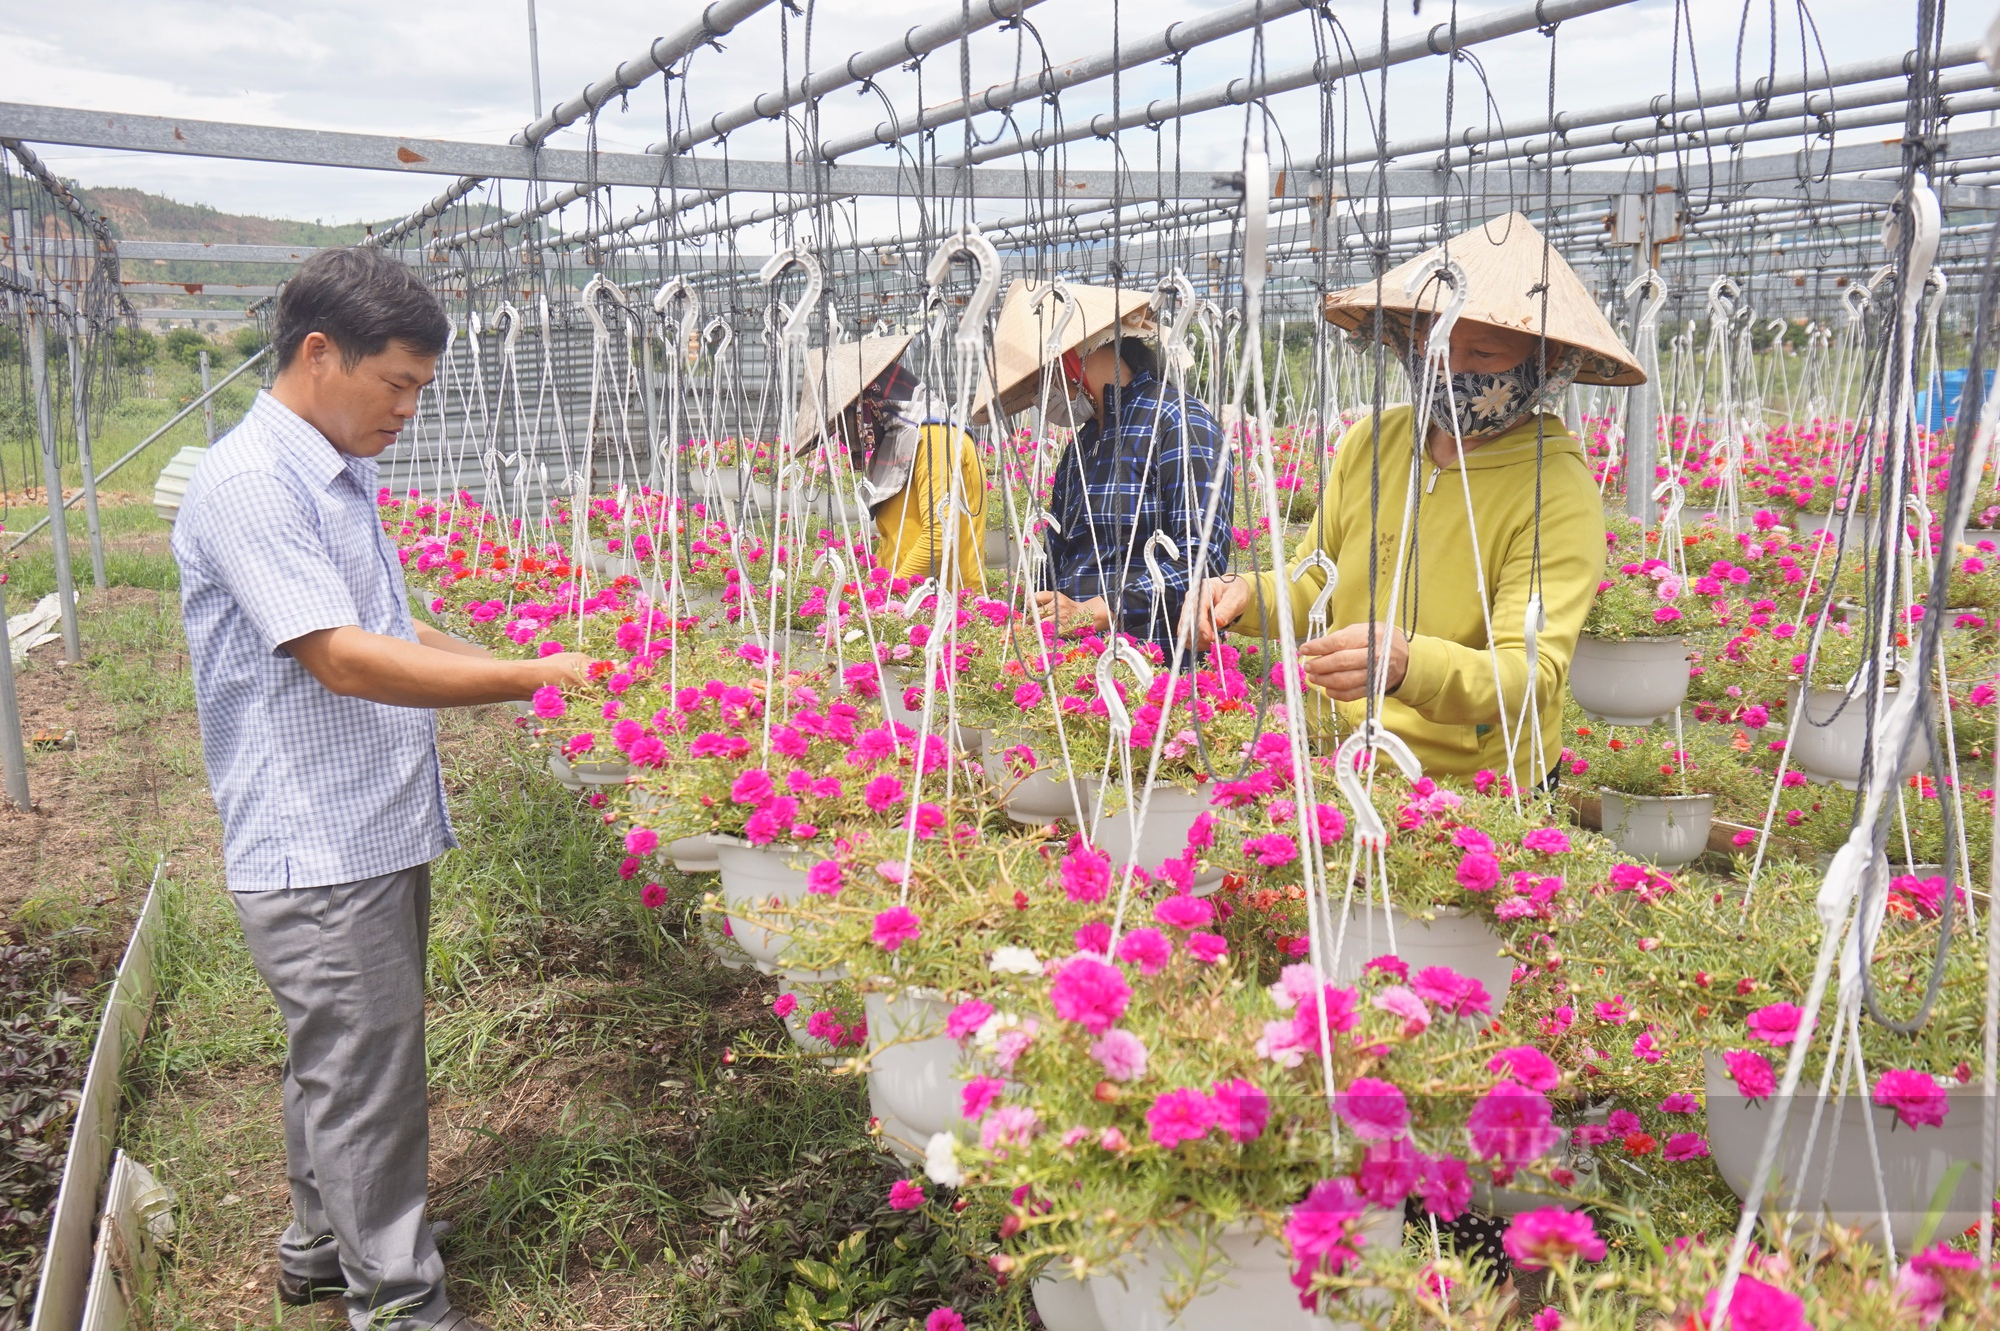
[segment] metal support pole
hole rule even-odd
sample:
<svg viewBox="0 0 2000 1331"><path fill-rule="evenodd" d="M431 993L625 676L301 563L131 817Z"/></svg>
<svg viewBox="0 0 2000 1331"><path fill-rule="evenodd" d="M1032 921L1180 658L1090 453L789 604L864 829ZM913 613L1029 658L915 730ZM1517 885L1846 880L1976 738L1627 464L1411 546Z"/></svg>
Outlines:
<svg viewBox="0 0 2000 1331"><path fill-rule="evenodd" d="M648 441L648 484L656 492L661 488L661 445L657 391L655 376L653 344L650 335L641 335L642 357L641 376Z"/></svg>
<svg viewBox="0 0 2000 1331"><path fill-rule="evenodd" d="M529 49L533 113L537 122L543 117L543 107L540 75L536 0L527 0L528 43Z"/></svg>
<svg viewBox="0 0 2000 1331"><path fill-rule="evenodd" d="M72 321L67 330L67 346L71 375L72 403L85 503L94 585L99 592L108 589L94 465L91 449L86 394L88 378L82 363L82 346Z"/></svg>
<svg viewBox="0 0 2000 1331"><path fill-rule="evenodd" d="M79 664L82 659L64 509L61 471L46 359L45 322L36 296L24 299L25 333L29 346L30 373L43 459L44 480L50 511L51 534L66 664ZM29 235L26 210L14 211L14 235Z"/></svg>
<svg viewBox="0 0 2000 1331"><path fill-rule="evenodd" d="M16 693L10 645L0 652L0 780L7 798L18 810L27 811L31 806L20 717ZM5 575L0 573L0 624L6 620Z"/></svg>
<svg viewBox="0 0 2000 1331"><path fill-rule="evenodd" d="M215 417L210 379L210 362L209 353L203 349L199 354L198 364L204 399L204 425L206 445L211 446L215 443Z"/></svg>
<svg viewBox="0 0 2000 1331"><path fill-rule="evenodd" d="M1656 516L1653 498L1657 449L1658 385L1649 380L1628 390L1624 451L1625 513L1649 527ZM1639 224L1638 243L1633 246L1634 279L1644 277L1654 267L1654 248L1651 229L1652 199L1645 195L1638 210ZM1636 336L1640 326L1640 315L1650 296L1642 288L1632 308L1630 324Z"/></svg>

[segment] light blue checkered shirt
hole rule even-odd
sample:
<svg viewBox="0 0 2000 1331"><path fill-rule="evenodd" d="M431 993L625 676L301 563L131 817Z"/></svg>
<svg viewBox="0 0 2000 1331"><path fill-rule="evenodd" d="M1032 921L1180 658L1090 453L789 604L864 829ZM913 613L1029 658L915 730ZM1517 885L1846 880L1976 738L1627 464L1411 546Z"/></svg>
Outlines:
<svg viewBox="0 0 2000 1331"><path fill-rule="evenodd" d="M315 630L346 626L417 641L400 564L376 517L376 462L340 454L317 430L267 394L260 394L242 423L208 451L188 484L171 541L181 572L183 611L211 791L222 816L227 885L236 892L315 887L358 880L417 866L455 845L445 806L432 712L334 695L284 650L282 645Z"/></svg>

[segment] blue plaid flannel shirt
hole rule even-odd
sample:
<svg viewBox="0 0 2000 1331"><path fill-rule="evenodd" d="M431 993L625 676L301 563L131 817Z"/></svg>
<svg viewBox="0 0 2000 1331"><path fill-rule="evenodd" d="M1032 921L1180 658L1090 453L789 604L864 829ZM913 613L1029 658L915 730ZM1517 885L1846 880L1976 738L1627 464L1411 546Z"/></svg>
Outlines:
<svg viewBox="0 0 2000 1331"><path fill-rule="evenodd" d="M1227 573L1232 540L1233 478L1220 464L1223 437L1215 421L1201 401L1171 390L1153 375L1141 374L1122 388L1107 388L1101 414L1087 423L1057 461L1049 507L1062 531L1048 533L1043 585L1080 601L1103 595L1124 631L1170 650L1191 578L1195 550L1212 484L1220 486L1219 506L1207 551L1206 577ZM1176 543L1180 559L1157 555L1163 586L1156 591L1143 551L1155 533L1164 531Z"/></svg>

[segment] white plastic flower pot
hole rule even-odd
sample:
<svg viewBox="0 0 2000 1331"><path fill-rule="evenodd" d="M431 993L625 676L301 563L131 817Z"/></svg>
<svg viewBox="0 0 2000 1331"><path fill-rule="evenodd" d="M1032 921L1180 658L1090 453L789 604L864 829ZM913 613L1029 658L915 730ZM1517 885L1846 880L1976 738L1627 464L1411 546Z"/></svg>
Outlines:
<svg viewBox="0 0 2000 1331"><path fill-rule="evenodd" d="M1511 985L1514 960L1500 954L1502 939L1483 915L1446 906L1437 907L1433 921L1418 920L1395 907L1392 921L1385 921L1378 901L1356 904L1347 918L1346 933L1335 970L1336 978L1344 982L1358 978L1369 959L1392 953L1388 924L1394 927L1393 954L1406 964L1412 975L1427 967L1443 966L1480 981L1492 1001L1492 1013L1497 1016L1504 1007ZM1337 917L1333 926L1336 938L1341 924Z"/></svg>
<svg viewBox="0 0 2000 1331"><path fill-rule="evenodd" d="M870 1115L877 1121L881 1131L881 1145L908 1168L921 1169L925 1162L925 1147L929 1137L918 1133L891 1113L870 1078L868 1089Z"/></svg>
<svg viewBox="0 0 2000 1331"><path fill-rule="evenodd" d="M561 753L551 753L549 764L550 771L559 784L572 791L576 791L624 784L631 771L630 765L622 757L614 760L566 759Z"/></svg>
<svg viewBox="0 0 2000 1331"><path fill-rule="evenodd" d="M590 543L586 558L587 565L606 579L614 579L621 576L641 578L645 570L644 563L625 554L613 554L609 549L608 539L593 539Z"/></svg>
<svg viewBox="0 0 2000 1331"><path fill-rule="evenodd" d="M959 1131L967 1125L961 1111L962 1082L955 1074L962 1057L958 1042L942 1033L950 1008L943 1001L904 990L892 997L881 993L868 993L864 1000L871 1052L869 1078L871 1091L894 1117L926 1139L934 1133Z"/></svg>
<svg viewBox="0 0 2000 1331"><path fill-rule="evenodd" d="M1004 525L996 528L990 526L984 534L982 554L984 563L990 568L1011 570L1017 549L1008 529Z"/></svg>
<svg viewBox="0 0 2000 1331"><path fill-rule="evenodd" d="M1166 860L1180 856L1186 849L1187 838L1199 816L1210 808L1206 794L1188 791L1176 785L1160 783L1152 787L1143 827L1138 833L1136 861L1140 867L1153 872ZM1120 866L1133 858L1135 826L1139 825L1134 810L1128 809L1103 817L1097 824L1091 839ZM1212 890L1221 883L1223 872L1214 868L1196 877L1196 888Z"/></svg>
<svg viewBox="0 0 2000 1331"><path fill-rule="evenodd" d="M1699 857L1706 849L1716 802L1714 795L1660 796L1631 795L1600 787L1603 832L1624 854L1666 867L1682 866Z"/></svg>
<svg viewBox="0 0 2000 1331"><path fill-rule="evenodd" d="M737 912L748 908L765 915L772 907L782 908L798 902L807 893L806 873L789 865L784 852L745 843L735 838L711 834L709 841L714 848L721 878L721 895L729 908L728 917L731 935L739 947L761 966L780 967L793 938L789 932L772 929L745 921ZM809 973L788 972L809 978Z"/></svg>
<svg viewBox="0 0 2000 1331"><path fill-rule="evenodd" d="M157 517L170 523L175 521L188 484L197 466L209 449L204 445L187 445L176 452L163 468L157 480L153 496L153 503Z"/></svg>
<svg viewBox="0 0 2000 1331"><path fill-rule="evenodd" d="M1943 1082L1950 1107L1942 1126L1913 1128L1902 1125L1893 1109L1862 1102L1854 1092L1825 1107L1809 1160L1804 1156L1817 1094L1817 1078L1807 1078L1788 1113L1777 1163L1778 1184L1767 1188L1764 1208L1790 1210L1796 1192L1798 1208L1809 1218L1824 1212L1836 1223L1861 1228L1879 1246L1885 1199L1889 1228L1899 1252L1908 1255L1952 1166L1966 1166L1945 1201L1933 1235L1941 1240L1961 1233L1980 1219L1979 1172L1982 1111L1978 1086ZM1707 1120L1713 1164L1739 1198L1747 1196L1776 1096L1752 1103L1738 1091L1718 1053L1705 1055ZM1867 1142L1864 1115L1872 1119L1880 1160L1880 1193ZM1768 1054L1774 1067L1782 1071L1782 1050Z"/></svg>
<svg viewBox="0 0 2000 1331"><path fill-rule="evenodd" d="M1207 1286L1175 1313L1164 1302L1186 1281L1189 1265L1173 1245L1156 1238L1141 1242L1127 1255L1119 1269L1091 1277L1087 1285L1105 1331L1341 1331L1358 1330L1360 1323L1340 1318L1338 1305L1323 1299L1333 1316L1311 1313L1300 1306L1297 1288L1291 1283L1292 1261L1282 1242L1258 1229L1232 1227L1214 1243L1220 1259L1212 1262ZM1402 1213L1371 1208L1362 1225L1364 1248L1401 1244Z"/></svg>
<svg viewBox="0 0 2000 1331"><path fill-rule="evenodd" d="M982 762L1001 799L1009 818L1016 822L1029 825L1043 825L1060 820L1076 821L1080 815L1088 819L1095 802L1095 782L1092 778L1071 777L1059 782L1041 769L1019 778L1006 766L1005 750L1015 743L996 736L984 748Z"/></svg>
<svg viewBox="0 0 2000 1331"><path fill-rule="evenodd" d="M1811 777L1852 790L1858 788L1867 731L1867 702L1865 696L1848 697L1842 690L1818 689L1805 690L1794 684L1791 693L1791 707L1804 709L1792 732L1790 757L1793 765ZM1928 743L1919 739L1911 743L1896 773L1898 782L1929 770L1934 740ZM1898 693L1891 688L1882 695L1884 710Z"/></svg>
<svg viewBox="0 0 2000 1331"><path fill-rule="evenodd" d="M1570 693L1587 715L1611 725L1645 725L1674 712L1686 698L1689 685L1686 644L1680 636L1611 641L1584 635L1578 639L1568 678Z"/></svg>
<svg viewBox="0 0 2000 1331"><path fill-rule="evenodd" d="M1100 1315L1088 1281L1078 1281L1065 1266L1053 1264L1032 1283L1029 1290L1044 1331L1108 1331Z"/></svg>
<svg viewBox="0 0 2000 1331"><path fill-rule="evenodd" d="M720 871L720 861L714 846L710 844L706 835L674 839L667 848L668 857L673 866L680 871L691 873Z"/></svg>
<svg viewBox="0 0 2000 1331"><path fill-rule="evenodd" d="M893 665L878 668L884 709L890 718L921 734L923 716L921 708L911 708L905 705L903 695L906 689L920 681L921 668L904 665ZM972 728L958 726L952 737L952 747L962 754L977 755L983 751L984 732L977 732L979 738L975 740ZM932 704L932 733L941 734L946 732L949 707L947 700L941 694Z"/></svg>

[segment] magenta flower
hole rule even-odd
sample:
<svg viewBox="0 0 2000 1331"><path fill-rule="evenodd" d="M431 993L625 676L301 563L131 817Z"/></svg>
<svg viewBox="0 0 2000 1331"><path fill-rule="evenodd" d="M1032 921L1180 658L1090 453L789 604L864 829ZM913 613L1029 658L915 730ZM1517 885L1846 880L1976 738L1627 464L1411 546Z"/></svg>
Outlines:
<svg viewBox="0 0 2000 1331"><path fill-rule="evenodd" d="M1813 1331L1813 1324L1805 1319L1803 1302L1799 1298L1745 1273L1739 1280L1730 1300L1728 1326L1734 1331ZM1702 1322L1708 1326L1715 1326L1719 1291L1710 1291L1705 1301Z"/></svg>
<svg viewBox="0 0 2000 1331"><path fill-rule="evenodd" d="M1407 964L1392 954L1385 954L1370 960L1364 964L1363 971L1378 971L1391 976L1400 981L1408 981L1409 971Z"/></svg>
<svg viewBox="0 0 2000 1331"><path fill-rule="evenodd" d="M1002 1106L993 1110L983 1124L980 1137L982 1149L991 1151L998 1147L1010 1145L1025 1145L1039 1132L1040 1124L1036 1112L1027 1106Z"/></svg>
<svg viewBox="0 0 2000 1331"><path fill-rule="evenodd" d="M773 1013L781 1019L790 1016L796 1009L798 1005L796 995L789 993L781 993L773 1001Z"/></svg>
<svg viewBox="0 0 2000 1331"><path fill-rule="evenodd" d="M1060 873L1066 895L1070 901L1087 904L1102 901L1109 892L1111 873L1109 857L1103 851L1081 844L1060 861Z"/></svg>
<svg viewBox="0 0 2000 1331"><path fill-rule="evenodd" d="M1523 1213L1513 1219L1503 1237L1503 1249L1515 1262L1529 1269L1537 1269L1579 1257L1587 1261L1602 1261L1606 1253L1605 1244L1596 1234L1593 1222L1587 1214L1549 1207Z"/></svg>
<svg viewBox="0 0 2000 1331"><path fill-rule="evenodd" d="M1247 839L1243 846L1244 854L1262 866L1269 868L1276 868L1292 862L1298 858L1297 844L1291 837L1280 833L1271 833L1263 836Z"/></svg>
<svg viewBox="0 0 2000 1331"><path fill-rule="evenodd" d="M1597 1020L1614 1025L1622 1025L1630 1019L1630 1011L1620 996L1610 1000L1600 1001L1594 1005L1594 1014Z"/></svg>
<svg viewBox="0 0 2000 1331"><path fill-rule="evenodd" d="M1101 957L1108 956L1110 941L1110 924L1104 921L1093 921L1077 928L1073 934L1074 942L1080 951L1093 953Z"/></svg>
<svg viewBox="0 0 2000 1331"><path fill-rule="evenodd" d="M1284 1235L1295 1265L1291 1280L1299 1292L1300 1305L1310 1312L1318 1308L1318 1293L1311 1288L1314 1275L1323 1271L1337 1276L1358 1260L1360 1241L1355 1227L1368 1206L1352 1179L1342 1176L1313 1185L1306 1198L1288 1212Z"/></svg>
<svg viewBox="0 0 2000 1331"><path fill-rule="evenodd" d="M1195 931L1189 935L1186 944L1188 952L1200 963L1206 965L1215 964L1228 953L1228 942L1223 936L1203 931Z"/></svg>
<svg viewBox="0 0 2000 1331"><path fill-rule="evenodd" d="M863 795L868 808L877 813L888 812L903 804L906 799L905 786L901 779L893 775L883 774L871 779L864 788Z"/></svg>
<svg viewBox="0 0 2000 1331"><path fill-rule="evenodd" d="M1776 1046L1788 1046L1793 1042L1804 1014L1797 1006L1788 1002L1778 1002L1751 1012L1745 1021L1752 1038Z"/></svg>
<svg viewBox="0 0 2000 1331"><path fill-rule="evenodd" d="M1533 1046L1518 1046L1502 1050L1487 1062L1487 1070L1500 1073L1527 1087L1539 1091L1554 1090L1561 1080L1561 1068L1541 1050Z"/></svg>
<svg viewBox="0 0 2000 1331"><path fill-rule="evenodd" d="M627 853L636 856L643 856L651 854L657 849L659 842L658 834L649 828L634 828L625 835L624 842Z"/></svg>
<svg viewBox="0 0 2000 1331"><path fill-rule="evenodd" d="M1692 1114L1698 1112L1700 1108L1699 1102L1692 1094L1684 1092L1676 1092L1665 1097L1658 1107L1659 1112L1670 1114Z"/></svg>
<svg viewBox="0 0 2000 1331"><path fill-rule="evenodd" d="M923 1331L965 1331L965 1321L955 1310L948 1306L943 1306L932 1311L926 1319Z"/></svg>
<svg viewBox="0 0 2000 1331"><path fill-rule="evenodd" d="M1704 1138L1696 1132L1673 1133L1667 1138L1663 1150L1663 1159L1669 1162L1681 1162L1709 1157L1710 1150Z"/></svg>
<svg viewBox="0 0 2000 1331"><path fill-rule="evenodd" d="M1404 1092L1394 1084L1377 1078L1361 1077L1351 1082L1346 1090L1335 1096L1335 1112L1365 1141L1384 1140L1401 1136L1408 1128L1409 1116Z"/></svg>
<svg viewBox="0 0 2000 1331"><path fill-rule="evenodd" d="M1390 1013L1403 1019L1402 1035L1407 1039L1420 1034L1431 1025L1431 1013L1422 1000L1408 988L1400 985L1391 985L1384 988L1371 1002L1371 1006Z"/></svg>
<svg viewBox="0 0 2000 1331"><path fill-rule="evenodd" d="M1214 920L1215 908L1207 899L1183 893L1178 893L1165 898L1154 907L1153 916L1155 921L1166 926L1190 931L1206 925Z"/></svg>
<svg viewBox="0 0 2000 1331"><path fill-rule="evenodd" d="M1484 892L1491 890L1499 881L1499 860L1488 852L1475 850L1466 852L1458 865L1455 877L1458 885L1469 891Z"/></svg>
<svg viewBox="0 0 2000 1331"><path fill-rule="evenodd" d="M1103 1032L1089 1047L1090 1056L1099 1063L1108 1078L1114 1081L1129 1082L1142 1077L1146 1072L1148 1052L1143 1042L1130 1032L1114 1027Z"/></svg>
<svg viewBox="0 0 2000 1331"><path fill-rule="evenodd" d="M1005 1089L1004 1080L988 1076L977 1076L970 1079L961 1089L961 1104L963 1116L969 1120L977 1120L984 1116L988 1109Z"/></svg>
<svg viewBox="0 0 2000 1331"><path fill-rule="evenodd" d="M1722 1056L1726 1068L1736 1085L1739 1093L1752 1100L1768 1097L1774 1092L1777 1083L1773 1067L1762 1054L1752 1050L1726 1051Z"/></svg>
<svg viewBox="0 0 2000 1331"><path fill-rule="evenodd" d="M1557 828L1538 828L1530 831L1523 836L1522 843L1525 849L1551 855L1567 854L1571 848L1570 840L1565 832Z"/></svg>
<svg viewBox="0 0 2000 1331"><path fill-rule="evenodd" d="M1640 1035L1634 1042L1632 1048L1632 1055L1637 1059L1648 1064L1657 1064L1663 1060L1665 1054L1657 1045L1651 1032L1649 1031Z"/></svg>
<svg viewBox="0 0 2000 1331"><path fill-rule="evenodd" d="M1525 1164L1547 1153L1561 1141L1562 1131L1553 1124L1551 1110L1545 1097L1538 1091L1504 1079L1489 1090L1474 1106L1466 1123L1471 1142L1478 1155L1512 1167Z"/></svg>
<svg viewBox="0 0 2000 1331"><path fill-rule="evenodd" d="M1464 1161L1448 1154L1427 1159L1417 1190L1427 1211L1442 1221L1450 1222L1465 1213L1470 1203L1472 1187L1469 1171Z"/></svg>
<svg viewBox="0 0 2000 1331"><path fill-rule="evenodd" d="M1914 1255L1899 1273L1895 1289L1899 1300L1918 1314L1926 1325L1933 1325L1943 1318L1950 1296L1949 1273L1963 1273L1977 1270L1979 1265L1977 1254L1957 1251L1939 1243Z"/></svg>
<svg viewBox="0 0 2000 1331"><path fill-rule="evenodd" d="M770 773L763 768L751 768L740 773L731 785L731 798L734 803L745 805L759 805L775 793L775 786Z"/></svg>
<svg viewBox="0 0 2000 1331"><path fill-rule="evenodd" d="M911 1210L919 1208L924 1205L926 1198L923 1188L920 1184L910 1180L896 1180L891 1186L888 1198L888 1205L895 1210Z"/></svg>
<svg viewBox="0 0 2000 1331"><path fill-rule="evenodd" d="M1031 711L1043 704L1046 697L1044 690L1038 683L1026 682L1016 687L1012 696L1013 706L1024 712Z"/></svg>
<svg viewBox="0 0 2000 1331"><path fill-rule="evenodd" d="M918 937L921 931L921 921L917 913L907 907L897 906L878 913L873 923L872 940L886 951L896 951L905 943Z"/></svg>
<svg viewBox="0 0 2000 1331"><path fill-rule="evenodd" d="M1182 1087L1167 1092L1158 1097L1146 1113L1149 1136L1154 1143L1167 1150L1175 1149L1182 1142L1201 1139L1217 1124L1217 1109L1209 1097L1192 1088Z"/></svg>
<svg viewBox="0 0 2000 1331"><path fill-rule="evenodd" d="M1131 990L1122 973L1114 966L1090 956L1078 956L1065 963L1057 974L1050 991L1051 1003L1059 1018L1079 1024L1093 1034L1101 1034L1123 1014L1131 996Z"/></svg>
<svg viewBox="0 0 2000 1331"><path fill-rule="evenodd" d="M543 686L535 691L532 697L532 709L535 716L543 720L559 719L565 714L566 706L559 689L554 686Z"/></svg>
<svg viewBox="0 0 2000 1331"><path fill-rule="evenodd" d="M1462 975L1448 967L1427 967L1418 973L1411 985L1415 993L1449 1015L1460 1017L1490 1015L1493 1003L1480 980Z"/></svg>
<svg viewBox="0 0 2000 1331"><path fill-rule="evenodd" d="M1171 945L1159 931L1149 927L1133 930L1120 940L1117 950L1117 959L1124 963L1137 966L1144 975L1155 975L1168 964L1172 955Z"/></svg>
<svg viewBox="0 0 2000 1331"><path fill-rule="evenodd" d="M669 898L669 892L658 882L648 882L642 887L641 898L642 905L649 909L657 909L665 905Z"/></svg>
<svg viewBox="0 0 2000 1331"><path fill-rule="evenodd" d="M973 1034L994 1015L994 1008L979 999L969 999L954 1008L946 1020L946 1035L955 1040L964 1040Z"/></svg>
<svg viewBox="0 0 2000 1331"><path fill-rule="evenodd" d="M1399 1206L1409 1194L1419 1187L1425 1167L1425 1157L1405 1137L1371 1143L1365 1149L1362 1162L1357 1172L1357 1181L1362 1194L1373 1204L1386 1209Z"/></svg>
<svg viewBox="0 0 2000 1331"><path fill-rule="evenodd" d="M1271 1111L1270 1099L1259 1087L1245 1079L1234 1078L1213 1084L1210 1099L1216 1113L1216 1126L1226 1135L1238 1143L1247 1143L1260 1137L1267 1126Z"/></svg>
<svg viewBox="0 0 2000 1331"><path fill-rule="evenodd" d="M821 895L836 895L845 884L845 868L839 861L830 859L817 862L807 872L807 891Z"/></svg>
<svg viewBox="0 0 2000 1331"><path fill-rule="evenodd" d="M1930 1074L1916 1070L1892 1070L1878 1076L1873 1096L1875 1105L1895 1110L1900 1121L1907 1127L1942 1126L1950 1108L1948 1096Z"/></svg>

